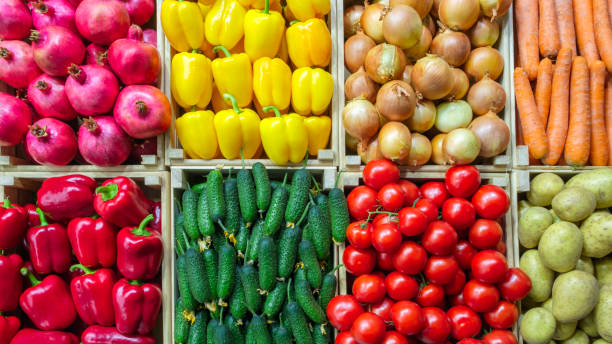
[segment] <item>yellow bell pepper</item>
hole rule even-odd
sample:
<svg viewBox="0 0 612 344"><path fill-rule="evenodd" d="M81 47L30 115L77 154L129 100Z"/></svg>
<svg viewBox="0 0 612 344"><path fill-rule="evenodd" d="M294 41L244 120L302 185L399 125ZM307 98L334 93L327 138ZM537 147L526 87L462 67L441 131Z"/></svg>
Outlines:
<svg viewBox="0 0 612 344"><path fill-rule="evenodd" d="M311 116L304 119L304 124L306 127L308 134L308 146L309 154L315 156L317 155L320 149L325 149L329 141L331 130L331 118L328 116Z"/></svg>
<svg viewBox="0 0 612 344"><path fill-rule="evenodd" d="M219 112L223 110L232 109L232 108L231 104L228 104L223 98L223 97L219 92L219 91L215 84L213 87L212 99L211 100L213 110L215 113Z"/></svg>
<svg viewBox="0 0 612 344"><path fill-rule="evenodd" d="M214 116L214 124L216 131L221 152L225 159L239 159L242 153L245 159L250 159L255 155L261 143L260 130L259 132L260 120L258 115L253 111L249 109L240 109L234 97L229 94L222 95L227 101L231 101L233 109L220 111Z"/></svg>
<svg viewBox="0 0 612 344"><path fill-rule="evenodd" d="M303 22L298 22L290 26L286 31L286 35L288 47L288 52L291 59L297 68L315 66L324 67L328 66L331 60L332 44L330 33L325 22L320 19L314 18Z"/></svg>
<svg viewBox="0 0 612 344"><path fill-rule="evenodd" d="M204 20L198 3L189 1L164 0L162 3L160 17L163 30L169 41L174 49L180 52L190 51L195 49L199 49L202 45L204 40Z"/></svg>
<svg viewBox="0 0 612 344"><path fill-rule="evenodd" d="M264 149L268 157L278 165L284 165L288 162L297 163L304 159L308 148L308 133L302 116L294 113L281 116L279 110L273 106L268 106L263 109L265 112L274 111L275 117L264 118L260 124L260 132Z"/></svg>
<svg viewBox="0 0 612 344"><path fill-rule="evenodd" d="M266 6L263 11L256 9L252 9L247 12L244 22L244 45L245 51L252 61L254 61L262 57L268 57L272 58L276 56L279 50L284 32L285 24L284 19L280 13L275 11L270 11L269 4L269 0L265 0Z"/></svg>
<svg viewBox="0 0 612 344"><path fill-rule="evenodd" d="M321 18L330 12L331 7L330 0L287 0L287 6L293 14L297 20L305 21L312 18Z"/></svg>
<svg viewBox="0 0 612 344"><path fill-rule="evenodd" d="M259 9L264 9L266 5L265 4L266 0L238 0L238 1L242 6L246 8ZM270 9L279 12L283 11L282 10L282 8L280 0L270 0L269 5Z"/></svg>
<svg viewBox="0 0 612 344"><path fill-rule="evenodd" d="M214 53L220 50L225 54L226 58L218 58L212 61L212 71L215 82L220 94L228 93L235 97L240 107L246 107L251 103L253 90L252 71L252 67L248 55L243 53L232 55L224 46L218 46L213 49Z"/></svg>
<svg viewBox="0 0 612 344"><path fill-rule="evenodd" d="M323 114L327 109L331 101L333 94L333 76L328 72L319 68L312 68L304 67L294 71L292 77L292 104L294 111L304 116L312 114L317 115Z"/></svg>
<svg viewBox="0 0 612 344"><path fill-rule="evenodd" d="M211 111L192 111L184 114L175 121L176 129L181 145L189 157L195 159L214 159L218 151L217 137L214 125L214 113Z"/></svg>
<svg viewBox="0 0 612 344"><path fill-rule="evenodd" d="M286 35L283 35L283 38L281 42L281 45L277 54L278 57L286 63L290 62L289 61L288 49L287 44Z"/></svg>
<svg viewBox="0 0 612 344"><path fill-rule="evenodd" d="M289 106L291 98L291 70L289 66L279 58L272 59L268 57L263 57L254 62L253 69L253 89L257 100L262 108L272 105L281 110L286 110Z"/></svg>
<svg viewBox="0 0 612 344"><path fill-rule="evenodd" d="M207 40L213 45L222 45L229 49L233 48L240 40L244 34L244 19L246 11L237 0L217 0L206 16L205 23L205 35Z"/></svg>
<svg viewBox="0 0 612 344"><path fill-rule="evenodd" d="M194 106L201 109L207 108L212 96L213 81L212 79L211 62L205 55L194 52L183 52L177 54L172 58L171 69L171 74L172 94L177 103L184 108L190 108Z"/></svg>
<svg viewBox="0 0 612 344"><path fill-rule="evenodd" d="M203 2L200 0L198 3L199 8L202 15L202 18L205 18L207 14L210 10L212 8L212 4L207 4Z"/></svg>

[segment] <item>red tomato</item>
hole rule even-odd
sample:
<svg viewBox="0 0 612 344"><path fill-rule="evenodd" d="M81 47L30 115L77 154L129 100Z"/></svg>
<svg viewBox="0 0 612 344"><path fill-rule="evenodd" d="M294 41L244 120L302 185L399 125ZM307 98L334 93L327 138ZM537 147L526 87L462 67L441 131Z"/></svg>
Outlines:
<svg viewBox="0 0 612 344"><path fill-rule="evenodd" d="M380 344L409 344L409 341L403 335L398 332L394 331L387 331L383 340Z"/></svg>
<svg viewBox="0 0 612 344"><path fill-rule="evenodd" d="M463 295L465 304L477 312L488 312L494 309L497 305L499 301L499 292L495 286L477 281L478 280L471 280L464 285Z"/></svg>
<svg viewBox="0 0 612 344"><path fill-rule="evenodd" d="M370 305L370 311L375 314L382 318L384 321L389 322L392 320L391 317L391 309L394 304L394 301L389 298L385 297L381 302L374 304Z"/></svg>
<svg viewBox="0 0 612 344"><path fill-rule="evenodd" d="M468 198L478 190L481 182L480 173L474 166L467 165L465 166L456 166L448 169L445 176L445 184L447 189L450 194L456 197Z"/></svg>
<svg viewBox="0 0 612 344"><path fill-rule="evenodd" d="M423 271L427 263L427 254L424 248L415 242L407 241L402 244L393 259L395 269L403 273L410 275L416 275Z"/></svg>
<svg viewBox="0 0 612 344"><path fill-rule="evenodd" d="M471 244L475 247L482 250L491 249L495 249L498 244L502 238L503 234L503 231L500 225L496 221L485 219L479 219L470 227L468 236Z"/></svg>
<svg viewBox="0 0 612 344"><path fill-rule="evenodd" d="M383 213L379 214L377 214L374 219L371 223L374 227L375 226L382 224L392 224L396 226L397 226L398 222L398 218L396 215L392 215Z"/></svg>
<svg viewBox="0 0 612 344"><path fill-rule="evenodd" d="M484 314L484 318L487 324L489 324L492 328L501 329L506 329L511 328L518 319L519 314L518 309L513 303L507 301L501 300L498 304L493 310Z"/></svg>
<svg viewBox="0 0 612 344"><path fill-rule="evenodd" d="M477 313L468 307L461 305L450 308L447 312L448 317L449 317L452 329L452 337L457 340L475 336L480 332L482 325L481 320Z"/></svg>
<svg viewBox="0 0 612 344"><path fill-rule="evenodd" d="M358 344L358 342L357 342L349 331L345 331L347 332L342 332L338 333L334 342L334 344Z"/></svg>
<svg viewBox="0 0 612 344"><path fill-rule="evenodd" d="M509 269L507 271L503 281L497 285L500 291L503 298L507 300L512 302L519 301L526 297L528 293L532 288L532 284L529 276L525 273L519 268L514 267Z"/></svg>
<svg viewBox="0 0 612 344"><path fill-rule="evenodd" d="M459 270L458 262L451 256L433 256L429 258L429 259L425 268L424 273L428 280L436 284L442 285L450 283L455 277L455 276Z"/></svg>
<svg viewBox="0 0 612 344"><path fill-rule="evenodd" d="M421 288L417 297L416 300L422 307L432 307L441 305L444 299L444 291L443 287L432 283L431 283Z"/></svg>
<svg viewBox="0 0 612 344"><path fill-rule="evenodd" d="M402 235L395 225L389 224L383 224L381 225L375 226L372 232L372 244L375 249L379 252L389 253L393 253L398 250L402 243Z"/></svg>
<svg viewBox="0 0 612 344"><path fill-rule="evenodd" d="M457 342L457 344L483 344L485 343L481 340L472 338L465 338Z"/></svg>
<svg viewBox="0 0 612 344"><path fill-rule="evenodd" d="M347 197L347 203L350 214L352 217L358 220L362 220L367 219L370 211L375 211L378 204L377 201L377 192L373 189L363 185L357 187L351 191Z"/></svg>
<svg viewBox="0 0 612 344"><path fill-rule="evenodd" d="M500 240L495 248L495 249L503 255L507 254L506 253L506 246L504 242Z"/></svg>
<svg viewBox="0 0 612 344"><path fill-rule="evenodd" d="M364 184L376 190L380 190L386 184L399 182L400 176L400 171L398 166L390 160L384 159L375 159L366 164L363 171L363 178Z"/></svg>
<svg viewBox="0 0 612 344"><path fill-rule="evenodd" d="M378 252L376 252L377 256L376 257L376 262L378 269L385 271L391 271L395 270L393 260L394 254Z"/></svg>
<svg viewBox="0 0 612 344"><path fill-rule="evenodd" d="M358 317L354 322L351 328L351 333L358 343L363 344L379 344L383 339L385 334L386 324L380 317L373 313L369 312L365 312Z"/></svg>
<svg viewBox="0 0 612 344"><path fill-rule="evenodd" d="M404 193L404 206L409 207L413 206L414 202L421 196L419 189L415 184L407 180L400 180L398 183L399 185L402 189Z"/></svg>
<svg viewBox="0 0 612 344"><path fill-rule="evenodd" d="M497 283L503 281L508 269L506 258L502 254L497 251L491 250L484 250L476 254L473 258L471 263L471 267L473 278L485 283Z"/></svg>
<svg viewBox="0 0 612 344"><path fill-rule="evenodd" d="M453 197L446 200L442 206L442 219L447 222L455 229L459 231L470 228L476 219L476 212L473 205L468 201L462 198Z"/></svg>
<svg viewBox="0 0 612 344"><path fill-rule="evenodd" d="M517 344L517 340L515 336L511 331L505 330L493 330L481 338L485 344Z"/></svg>
<svg viewBox="0 0 612 344"><path fill-rule="evenodd" d="M356 278L353 284L352 289L352 293L355 297L360 303L376 303L381 302L384 298L386 294L385 281L380 277L375 275L365 274Z"/></svg>
<svg viewBox="0 0 612 344"><path fill-rule="evenodd" d="M419 333L425 325L425 319L421 307L415 303L410 301L399 301L393 305L391 310L392 320L396 330L402 334L410 336Z"/></svg>
<svg viewBox="0 0 612 344"><path fill-rule="evenodd" d="M454 250L453 255L457 260L459 264L460 268L465 270L470 269L471 265L471 261L478 251L467 241L463 240L457 243Z"/></svg>
<svg viewBox="0 0 612 344"><path fill-rule="evenodd" d="M453 252L458 240L457 232L447 223L443 221L435 221L430 223L427 229L423 234L422 239L421 237L423 247L431 254L438 255L448 255Z"/></svg>
<svg viewBox="0 0 612 344"><path fill-rule="evenodd" d="M378 195L378 199L384 210L393 212L399 210L404 204L404 196L403 189L397 184L392 183L384 186L379 190Z"/></svg>
<svg viewBox="0 0 612 344"><path fill-rule="evenodd" d="M442 309L435 307L427 307L423 309L423 314L425 318L425 326L417 337L418 340L427 344L435 344L442 343L447 339L451 332L451 324L447 315Z"/></svg>
<svg viewBox="0 0 612 344"><path fill-rule="evenodd" d="M419 210L425 214L428 220L429 223L438 219L438 214L439 210L435 203L431 200L426 198L421 198L415 203L414 208L415 208Z"/></svg>
<svg viewBox="0 0 612 344"><path fill-rule="evenodd" d="M369 273L373 271L376 264L376 252L373 248L361 249L350 245L345 248L343 255L343 262L348 272L352 274L357 276Z"/></svg>
<svg viewBox="0 0 612 344"><path fill-rule="evenodd" d="M437 207L441 207L444 202L449 196L444 183L442 182L435 182L431 181L433 182L428 182L422 185L419 189L421 194L424 198L432 200Z"/></svg>
<svg viewBox="0 0 612 344"><path fill-rule="evenodd" d="M398 228L404 235L409 237L414 236L420 235L427 229L428 219L426 215L423 212L416 208L410 207L405 207L399 211L398 216Z"/></svg>
<svg viewBox="0 0 612 344"><path fill-rule="evenodd" d="M419 291L419 286L415 279L410 276L403 274L399 272L395 271L386 276L385 281L385 285L387 290L387 294L392 298L397 301L404 300L408 300L412 299L416 297Z"/></svg>
<svg viewBox="0 0 612 344"><path fill-rule="evenodd" d="M351 295L338 295L331 299L326 309L327 316L331 325L339 331L348 331L357 317L362 314L364 310L355 297Z"/></svg>
<svg viewBox="0 0 612 344"><path fill-rule="evenodd" d="M454 306L461 305L465 305L463 294L463 290L462 292L456 295L451 296L449 299L451 305Z"/></svg>
<svg viewBox="0 0 612 344"><path fill-rule="evenodd" d="M501 187L494 185L484 185L476 192L472 198L472 202L478 215L483 218L494 220L503 216L508 210L510 203L509 197L505 191Z"/></svg>
<svg viewBox="0 0 612 344"><path fill-rule="evenodd" d="M364 249L371 246L371 233L373 228L372 224L366 222L365 220L353 222L347 227L346 231L346 235L349 243L355 247Z"/></svg>
<svg viewBox="0 0 612 344"><path fill-rule="evenodd" d="M466 282L466 274L462 271L464 270L458 269L457 273L451 282L443 286L445 291L446 295L455 295L461 293Z"/></svg>

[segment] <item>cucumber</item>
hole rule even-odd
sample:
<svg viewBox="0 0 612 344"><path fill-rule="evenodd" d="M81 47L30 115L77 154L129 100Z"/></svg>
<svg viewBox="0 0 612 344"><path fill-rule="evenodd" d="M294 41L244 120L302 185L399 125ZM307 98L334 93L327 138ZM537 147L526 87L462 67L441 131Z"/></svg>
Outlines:
<svg viewBox="0 0 612 344"><path fill-rule="evenodd" d="M236 319L231 315L226 315L224 320L224 324L228 329L231 335L232 340L231 343L239 344L243 344L245 340L242 331L242 322Z"/></svg>
<svg viewBox="0 0 612 344"><path fill-rule="evenodd" d="M256 334L255 343L260 344L272 344L272 338L269 332L268 327L264 318L255 314L254 314L249 324L249 328L250 332Z"/></svg>
<svg viewBox="0 0 612 344"><path fill-rule="evenodd" d="M236 256L236 252L233 246L226 244L220 248L218 252L218 271L217 296L221 301L228 298L234 286L235 280Z"/></svg>
<svg viewBox="0 0 612 344"><path fill-rule="evenodd" d="M287 344L292 342L293 340L292 336L289 330L281 325L277 325L279 326L274 326L272 329L272 335L273 343L276 344Z"/></svg>
<svg viewBox="0 0 612 344"><path fill-rule="evenodd" d="M302 231L301 241L307 240L311 241L311 229L309 224L307 223L304 227Z"/></svg>
<svg viewBox="0 0 612 344"><path fill-rule="evenodd" d="M287 289L287 282L277 281L275 287L267 296L265 300L264 305L263 314L269 318L273 318L280 312L285 301Z"/></svg>
<svg viewBox="0 0 612 344"><path fill-rule="evenodd" d="M206 237L212 235L215 230L214 223L210 215L207 196L207 192L202 192L199 197L197 205L197 224L201 235Z"/></svg>
<svg viewBox="0 0 612 344"><path fill-rule="evenodd" d="M216 223L224 218L225 214L225 207L226 207L223 190L223 176L219 170L211 170L207 176L206 189L209 213L213 222Z"/></svg>
<svg viewBox="0 0 612 344"><path fill-rule="evenodd" d="M306 240L299 243L298 251L300 260L304 263L304 268L308 282L310 283L311 287L317 289L321 286L322 280L322 274L320 266L317 258L315 249L313 245L310 241Z"/></svg>
<svg viewBox="0 0 612 344"><path fill-rule="evenodd" d="M230 314L236 319L243 320L247 313L247 310L245 298L244 291L240 277L240 267L236 267L235 274L236 281L232 295L230 298L229 305Z"/></svg>
<svg viewBox="0 0 612 344"><path fill-rule="evenodd" d="M201 310L195 317L195 322L191 327L189 333L188 344L204 344L206 341L206 328L205 328L207 320L207 316L205 312Z"/></svg>
<svg viewBox="0 0 612 344"><path fill-rule="evenodd" d="M217 298L217 293L218 271L218 254L213 248L209 248L202 252L202 256L204 260L207 279L209 286L210 293L213 300Z"/></svg>
<svg viewBox="0 0 612 344"><path fill-rule="evenodd" d="M222 231L216 230L211 237L212 245L213 249L217 251L223 246L227 243L227 239Z"/></svg>
<svg viewBox="0 0 612 344"><path fill-rule="evenodd" d="M257 270L251 265L247 264L240 268L240 278L244 292L245 300L247 308L254 314L256 313L260 313L262 306L262 297L258 290L259 285L258 276Z"/></svg>
<svg viewBox="0 0 612 344"><path fill-rule="evenodd" d="M270 183L272 191L273 191L281 185L284 183L281 182L276 180L272 180Z"/></svg>
<svg viewBox="0 0 612 344"><path fill-rule="evenodd" d="M331 230L333 240L337 245L346 241L346 229L350 223L349 213L346 199L343 190L336 188L330 190L328 195L330 206Z"/></svg>
<svg viewBox="0 0 612 344"><path fill-rule="evenodd" d="M288 227L293 227L304 211L308 202L309 196L309 190L311 186L311 175L308 169L300 169L293 174L291 186L291 191L285 213L285 219Z"/></svg>
<svg viewBox="0 0 612 344"><path fill-rule="evenodd" d="M315 203L321 210L328 221L330 224L331 222L330 207L329 199L323 192L319 192L314 198Z"/></svg>
<svg viewBox="0 0 612 344"><path fill-rule="evenodd" d="M313 344L313 340L312 335L308 326L306 316L298 304L294 301L290 301L285 305L283 313L286 313L290 329L297 344Z"/></svg>
<svg viewBox="0 0 612 344"><path fill-rule="evenodd" d="M237 235L236 234L235 241L236 239L235 247L238 252L238 256L240 257L244 257L246 252L247 247L250 234L250 230L249 229L244 222L245 221L241 221L241 225Z"/></svg>
<svg viewBox="0 0 612 344"><path fill-rule="evenodd" d="M259 283L261 289L265 291L270 291L275 285L278 269L278 258L276 245L273 239L268 236L264 236L259 243L258 261Z"/></svg>
<svg viewBox="0 0 612 344"><path fill-rule="evenodd" d="M183 192L182 199L184 223L183 224L185 230L189 237L193 239L197 239L200 235L197 222L197 195L190 189L188 189Z"/></svg>
<svg viewBox="0 0 612 344"><path fill-rule="evenodd" d="M331 342L331 328L326 324L317 324L313 326L313 340L314 344L327 344Z"/></svg>
<svg viewBox="0 0 612 344"><path fill-rule="evenodd" d="M255 329L250 327L250 321L248 321L245 325L246 331L245 340L245 344L257 344L256 341L257 334L255 333Z"/></svg>
<svg viewBox="0 0 612 344"><path fill-rule="evenodd" d="M308 318L314 322L319 324L325 322L326 318L325 311L321 308L320 304L316 301L312 293L309 282L307 281L305 277L298 277L296 273L295 284L295 297L298 304L302 309Z"/></svg>
<svg viewBox="0 0 612 344"><path fill-rule="evenodd" d="M230 234L236 234L240 227L240 204L239 199L237 182L235 178L231 178L231 169L230 174L224 183L224 192L226 207L226 212L225 217L223 221L223 226L226 231Z"/></svg>
<svg viewBox="0 0 612 344"><path fill-rule="evenodd" d="M186 251L185 256L186 268L189 288L194 299L201 303L209 302L212 298L210 291L210 287L206 272L205 261L199 251L192 247Z"/></svg>
<svg viewBox="0 0 612 344"><path fill-rule="evenodd" d="M185 313L189 313L193 318L193 312L185 311L184 307L183 307L181 298L180 297L175 301L174 338L174 342L182 344L186 343L190 332L191 322L193 320L188 320Z"/></svg>
<svg viewBox="0 0 612 344"><path fill-rule="evenodd" d="M256 162L252 168L252 172L255 184L256 194L256 199L257 207L261 213L267 210L270 204L271 196L271 187L270 182L267 171L265 167L262 163Z"/></svg>
<svg viewBox="0 0 612 344"><path fill-rule="evenodd" d="M184 228L181 221L181 223L177 223L175 226L175 249L176 251L181 253L181 254L185 252L187 248L186 243L188 241L188 237L184 230Z"/></svg>
<svg viewBox="0 0 612 344"><path fill-rule="evenodd" d="M233 343L232 339L232 335L229 330L224 324L220 323L219 323L216 328L215 330L214 337L215 344L229 344Z"/></svg>
<svg viewBox="0 0 612 344"><path fill-rule="evenodd" d="M319 304L323 310L326 310L327 306L332 298L336 295L337 280L334 274L335 270L332 271L332 272L324 275L322 282L318 299Z"/></svg>
<svg viewBox="0 0 612 344"><path fill-rule="evenodd" d="M289 194L285 186L281 185L275 189L273 194L269 209L266 215L265 220L264 233L267 235L272 235L278 231L282 225L283 219L286 209L288 205Z"/></svg>
<svg viewBox="0 0 612 344"><path fill-rule="evenodd" d="M240 210L247 227L251 226L257 218L258 210L255 184L252 176L251 171L243 168L237 172L237 179L238 193L240 205Z"/></svg>
<svg viewBox="0 0 612 344"><path fill-rule="evenodd" d="M308 224L310 228L310 240L314 246L318 259L323 260L329 257L332 238L331 237L331 230L330 225L321 209L316 204L309 207L308 216Z"/></svg>
<svg viewBox="0 0 612 344"><path fill-rule="evenodd" d="M215 337L216 329L219 325L219 321L216 319L211 319L208 323L208 324L206 328L206 344L216 344L215 341Z"/></svg>
<svg viewBox="0 0 612 344"><path fill-rule="evenodd" d="M183 306L186 310L190 311L194 311L197 306L197 302L193 297L189 287L187 269L186 265L187 265L186 259L184 255L179 255L176 261L176 268L179 293L182 299Z"/></svg>
<svg viewBox="0 0 612 344"><path fill-rule="evenodd" d="M204 182L192 186L192 188L191 188L195 193L200 194L204 192L206 186L206 182Z"/></svg>
<svg viewBox="0 0 612 344"><path fill-rule="evenodd" d="M252 265L257 258L258 252L259 242L263 236L264 226L264 221L260 219L255 224L252 229L245 256L245 262L247 262Z"/></svg>
<svg viewBox="0 0 612 344"><path fill-rule="evenodd" d="M278 276L286 280L293 272L297 259L297 251L299 243L301 239L301 229L298 225L293 228L285 228L281 233L278 244Z"/></svg>

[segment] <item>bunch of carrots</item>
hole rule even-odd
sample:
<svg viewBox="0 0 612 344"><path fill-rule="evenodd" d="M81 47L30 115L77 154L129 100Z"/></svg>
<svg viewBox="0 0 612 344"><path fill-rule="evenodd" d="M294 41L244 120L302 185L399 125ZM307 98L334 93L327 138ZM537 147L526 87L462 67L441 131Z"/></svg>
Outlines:
<svg viewBox="0 0 612 344"><path fill-rule="evenodd" d="M523 139L528 146L531 160L548 165L566 164L573 166L601 166L612 165L612 62L612 0L514 0L520 66L514 70L514 86ZM531 84L535 82L534 92Z"/></svg>

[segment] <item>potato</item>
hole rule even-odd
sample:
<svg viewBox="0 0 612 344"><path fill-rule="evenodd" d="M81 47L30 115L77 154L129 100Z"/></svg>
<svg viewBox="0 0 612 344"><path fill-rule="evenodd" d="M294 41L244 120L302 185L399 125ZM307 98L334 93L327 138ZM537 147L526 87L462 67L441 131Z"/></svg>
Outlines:
<svg viewBox="0 0 612 344"><path fill-rule="evenodd" d="M544 232L553 222L553 218L548 209L541 207L530 207L521 216L519 220L518 235L519 241L521 245L527 248L533 248L537 246L541 236Z"/></svg>
<svg viewBox="0 0 612 344"><path fill-rule="evenodd" d="M552 338L555 331L556 321L551 312L542 307L536 307L526 312L521 319L519 329L520 329L520 333L525 341L530 344L547 344Z"/></svg>
<svg viewBox="0 0 612 344"><path fill-rule="evenodd" d="M523 253L520 259L519 266L530 278L532 283L532 289L529 291L528 296L531 300L538 302L544 302L550 297L554 278L554 272L543 264L536 249L532 249Z"/></svg>
<svg viewBox="0 0 612 344"><path fill-rule="evenodd" d="M591 337L598 337L597 327L596 326L594 320L594 315L592 311L588 316L580 320L578 324L579 324L579 328L585 332L585 333Z"/></svg>
<svg viewBox="0 0 612 344"><path fill-rule="evenodd" d="M594 266L592 261L590 257L581 256L578 261L575 268L576 270L580 270L589 273L593 275L595 274Z"/></svg>
<svg viewBox="0 0 612 344"><path fill-rule="evenodd" d="M612 168L598 168L598 169L587 171L574 176L566 183L566 187L580 186L589 190L595 195L597 203L597 208L599 209L612 207Z"/></svg>
<svg viewBox="0 0 612 344"><path fill-rule="evenodd" d="M543 264L549 268L557 272L566 272L572 270L576 265L581 254L583 243L582 235L579 228L572 223L563 221L550 225L543 234L538 245L538 253Z"/></svg>
<svg viewBox="0 0 612 344"><path fill-rule="evenodd" d="M599 295L599 301L596 306L594 312L594 320L599 334L604 340L608 341L612 341L612 284L605 284L601 289Z"/></svg>
<svg viewBox="0 0 612 344"><path fill-rule="evenodd" d="M612 215L606 210L602 210L593 213L583 222L580 228L583 236L584 245L583 248L583 255L590 257L599 258L605 257L612 252Z"/></svg>
<svg viewBox="0 0 612 344"><path fill-rule="evenodd" d="M566 323L562 323L556 320L556 328L552 338L556 340L564 340L570 338L574 333L576 329L578 323L575 321ZM549 299L541 305L544 308L551 312L552 312L552 299Z"/></svg>
<svg viewBox="0 0 612 344"><path fill-rule="evenodd" d="M552 290L553 310L554 317L561 322L577 321L587 316L593 309L598 300L598 288L597 281L594 276L583 271L576 270L565 273L559 275L554 282Z"/></svg>
<svg viewBox="0 0 612 344"><path fill-rule="evenodd" d="M592 344L612 344L612 342L609 342L603 339L600 338L592 342Z"/></svg>
<svg viewBox="0 0 612 344"><path fill-rule="evenodd" d="M564 181L556 174L546 172L548 173L541 173L532 179L530 185L530 190L527 194L527 200L534 206L550 206L552 199L564 188Z"/></svg>
<svg viewBox="0 0 612 344"><path fill-rule="evenodd" d="M612 284L612 257L607 257L595 261L595 274L597 278L600 285L608 284Z"/></svg>
<svg viewBox="0 0 612 344"><path fill-rule="evenodd" d="M589 344L589 338L586 333L580 330L576 330L573 335L569 338L560 342L563 344Z"/></svg>
<svg viewBox="0 0 612 344"><path fill-rule="evenodd" d="M582 187L567 187L555 196L552 201L552 208L560 219L571 222L578 222L588 217L596 208L596 199L592 192Z"/></svg>

